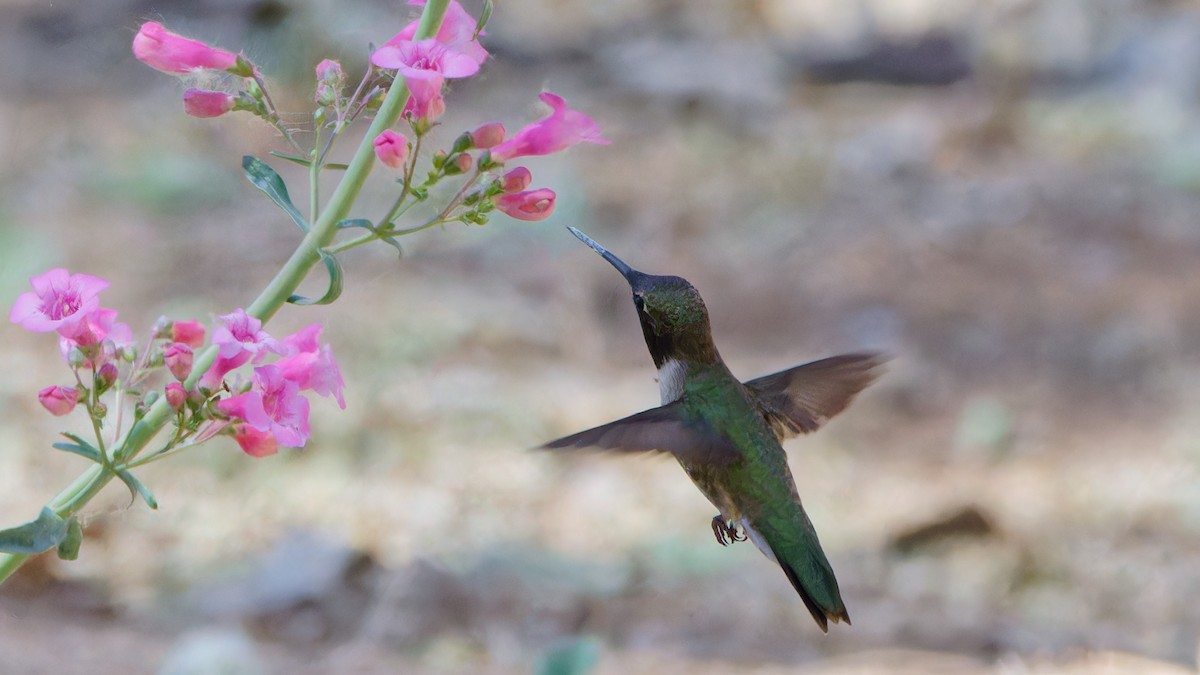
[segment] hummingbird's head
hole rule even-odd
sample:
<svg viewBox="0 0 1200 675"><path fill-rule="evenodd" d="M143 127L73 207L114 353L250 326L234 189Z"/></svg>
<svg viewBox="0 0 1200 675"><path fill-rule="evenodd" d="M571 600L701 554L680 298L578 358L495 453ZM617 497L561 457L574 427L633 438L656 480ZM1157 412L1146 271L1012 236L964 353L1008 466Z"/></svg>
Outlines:
<svg viewBox="0 0 1200 675"><path fill-rule="evenodd" d="M601 255L625 277L632 289L633 299L646 342L656 366L661 368L665 362L671 359L709 363L719 358L712 341L709 317L704 303L698 291L686 280L677 276L650 275L635 270L577 229L569 227L570 231Z"/></svg>

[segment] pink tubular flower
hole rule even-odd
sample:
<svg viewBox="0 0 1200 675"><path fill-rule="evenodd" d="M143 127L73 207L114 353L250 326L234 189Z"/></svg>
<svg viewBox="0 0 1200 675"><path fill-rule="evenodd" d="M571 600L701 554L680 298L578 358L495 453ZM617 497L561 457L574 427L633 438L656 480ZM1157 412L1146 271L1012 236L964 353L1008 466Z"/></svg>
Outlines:
<svg viewBox="0 0 1200 675"><path fill-rule="evenodd" d="M531 172L525 167L517 167L503 174L500 182L501 188L505 193L510 193L523 191L531 184L532 178Z"/></svg>
<svg viewBox="0 0 1200 675"><path fill-rule="evenodd" d="M197 69L205 68L217 70L233 70L237 64L237 55L170 32L159 22L148 22L142 25L132 44L132 50L136 58L151 67L166 73L185 74Z"/></svg>
<svg viewBox="0 0 1200 675"><path fill-rule="evenodd" d="M163 354L164 364L176 379L181 382L187 379L192 370L194 354L192 348L182 343L173 343L164 347Z"/></svg>
<svg viewBox="0 0 1200 675"><path fill-rule="evenodd" d="M469 77L479 71L479 63L469 56L448 47L435 39L417 41L403 40L388 43L374 52L371 57L371 62L378 67L398 71L403 77L411 95L403 113L418 119L436 120L444 111L444 101L442 91L445 79Z"/></svg>
<svg viewBox="0 0 1200 675"><path fill-rule="evenodd" d="M219 411L258 431L270 434L279 445L286 447L303 447L310 433L308 420L309 406L308 400L299 394L299 386L294 382L285 378L275 365L255 367L252 387L249 391L217 402L216 406Z"/></svg>
<svg viewBox="0 0 1200 675"><path fill-rule="evenodd" d="M283 377L296 383L302 391L312 390L319 395L334 398L343 410L346 406L343 392L345 384L338 365L328 344L321 346L319 340L322 325L314 323L285 338L283 342L289 349L289 354L272 365L279 369Z"/></svg>
<svg viewBox="0 0 1200 675"><path fill-rule="evenodd" d="M278 452L279 444L274 436L268 431L261 431L247 424L238 424L234 427L234 438L244 452L248 455L259 458L272 455Z"/></svg>
<svg viewBox="0 0 1200 675"><path fill-rule="evenodd" d="M224 324L214 327L212 342L219 346L219 355L228 358L247 352L255 356L255 362L259 361L269 352L283 354L286 350L278 341L261 328L262 324L260 320L247 314L244 309L238 308L234 312L219 317Z"/></svg>
<svg viewBox="0 0 1200 675"><path fill-rule="evenodd" d="M59 347L64 359L70 362L72 349L78 349L85 355L82 365L100 367L117 357L118 350L133 344L133 332L127 324L116 321L117 311L112 309L100 307L88 313L73 330L71 337L62 336L60 330Z"/></svg>
<svg viewBox="0 0 1200 675"><path fill-rule="evenodd" d="M185 344L193 348L203 347L206 331L203 325L199 321L193 320L177 321L172 323L171 330L171 334L174 341Z"/></svg>
<svg viewBox="0 0 1200 675"><path fill-rule="evenodd" d="M526 126L510 139L491 149L491 159L497 162L505 162L518 157L549 154L563 150L582 142L609 144L608 140L603 138L598 125L586 114L569 108L560 96L548 91L540 94L539 98L553 109L550 116Z"/></svg>
<svg viewBox="0 0 1200 675"><path fill-rule="evenodd" d="M98 296L110 283L100 278L84 274L70 274L66 269L56 268L29 279L34 290L19 295L10 313L10 321L34 332L58 331L63 337L73 337L85 328L84 322L87 316L99 307Z"/></svg>
<svg viewBox="0 0 1200 675"><path fill-rule="evenodd" d="M71 412L77 404L79 393L76 388L66 388L55 385L43 389L37 394L40 404L53 415L62 416Z"/></svg>
<svg viewBox="0 0 1200 675"><path fill-rule="evenodd" d="M389 129L379 134L373 141L375 153L380 162L389 167L395 169L402 168L407 160L409 149L407 139L401 134Z"/></svg>
<svg viewBox="0 0 1200 675"><path fill-rule="evenodd" d="M482 64L489 54L476 39L474 34L477 22L456 0L451 0L444 15L441 25L434 39L451 49L469 57L477 64ZM414 19L389 41L382 46L386 47L395 46L402 41L413 41L420 21ZM409 4L423 6L425 2L418 0L410 0Z"/></svg>
<svg viewBox="0 0 1200 675"><path fill-rule="evenodd" d="M183 104L185 113L190 116L198 118L214 118L233 110L237 98L233 95L225 92L188 88L183 95Z"/></svg>
<svg viewBox="0 0 1200 675"><path fill-rule="evenodd" d="M218 389L224 376L232 370L250 361L252 357L256 363L262 360L268 352L283 354L287 349L265 331L261 330L261 321L248 315L243 309L239 308L232 313L219 317L224 323L213 328L212 343L219 346L218 356L199 382L200 388L214 391Z"/></svg>
<svg viewBox="0 0 1200 675"><path fill-rule="evenodd" d="M493 200L498 210L513 218L526 221L540 221L549 217L554 212L556 195L553 190L545 188L513 193L506 193L495 196Z"/></svg>
<svg viewBox="0 0 1200 675"><path fill-rule="evenodd" d="M475 148L486 149L491 148L503 142L506 132L504 125L499 122L489 122L478 127L469 133L472 144Z"/></svg>

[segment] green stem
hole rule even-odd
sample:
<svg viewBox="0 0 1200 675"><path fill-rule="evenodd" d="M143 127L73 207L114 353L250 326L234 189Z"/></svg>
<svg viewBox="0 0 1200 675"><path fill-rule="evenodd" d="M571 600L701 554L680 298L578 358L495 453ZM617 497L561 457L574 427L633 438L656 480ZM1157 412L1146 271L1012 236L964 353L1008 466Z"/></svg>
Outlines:
<svg viewBox="0 0 1200 675"><path fill-rule="evenodd" d="M265 323L274 316L320 259L318 249L329 244L336 233L336 224L346 217L374 164L373 139L397 121L409 97L408 88L396 82L390 89L325 209L284 266L248 308L247 312ZM71 516L83 507L116 476L110 468L95 463L50 502L49 507L64 519ZM164 397L160 397L144 416L133 425L114 454L113 464L127 464L173 417L175 412ZM428 0L414 38L419 40L435 36L450 0ZM211 344L194 356L192 375L185 384L191 388L216 358L217 346ZM29 558L29 554L0 554L0 584Z"/></svg>

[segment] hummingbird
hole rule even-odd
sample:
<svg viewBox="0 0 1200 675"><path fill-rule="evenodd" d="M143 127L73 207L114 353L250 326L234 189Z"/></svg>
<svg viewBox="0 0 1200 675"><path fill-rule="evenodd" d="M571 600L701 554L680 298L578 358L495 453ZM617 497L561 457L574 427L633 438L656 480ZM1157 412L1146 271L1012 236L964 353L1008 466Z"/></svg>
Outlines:
<svg viewBox="0 0 1200 675"><path fill-rule="evenodd" d="M544 449L592 448L623 453L656 452L672 454L702 493L719 511L710 525L720 545L749 540L769 559L779 565L821 630L828 633L828 621L851 623L831 566L822 549L816 532L802 505L781 440L814 431L849 405L855 396L878 377L885 357L876 353L851 353L818 360L744 382L732 375L713 342L708 311L698 291L682 277L652 275L637 271L576 228L567 229L615 267L629 283L642 332L658 374L661 406L546 443Z"/></svg>

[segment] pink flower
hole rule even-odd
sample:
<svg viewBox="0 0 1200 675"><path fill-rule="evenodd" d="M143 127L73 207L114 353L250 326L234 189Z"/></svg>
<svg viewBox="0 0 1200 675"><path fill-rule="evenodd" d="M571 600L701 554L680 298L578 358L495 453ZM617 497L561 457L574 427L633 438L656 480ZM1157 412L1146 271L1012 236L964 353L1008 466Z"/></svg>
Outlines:
<svg viewBox="0 0 1200 675"><path fill-rule="evenodd" d="M173 409L178 410L182 408L187 398L187 393L181 383L176 381L168 383L165 387L165 397L168 403Z"/></svg>
<svg viewBox="0 0 1200 675"><path fill-rule="evenodd" d="M474 33L478 22L455 0L451 0L444 15L442 23L434 39L451 49L469 57L477 64L482 64L489 54L476 39ZM394 46L403 41L413 41L420 20L413 20L383 46L385 47ZM424 1L409 1L411 5L424 6Z"/></svg>
<svg viewBox="0 0 1200 675"><path fill-rule="evenodd" d="M215 48L198 41L189 39L170 32L161 24L156 22L148 22L142 25L132 44L133 53L138 60L162 72L184 74L200 68L207 68L217 70L231 70L237 66L237 55Z"/></svg>
<svg viewBox="0 0 1200 675"><path fill-rule="evenodd" d="M402 40L382 46L371 55L371 62L379 68L398 70L404 78L411 95L403 113L418 119L436 120L444 111L444 101L442 91L445 79L469 77L479 71L479 63L469 56L449 48L435 39L418 41Z"/></svg>
<svg viewBox="0 0 1200 675"><path fill-rule="evenodd" d="M219 356L230 358L245 352L255 356L255 362L259 361L269 352L284 354L286 349L274 338L261 328L261 321L247 314L244 309L238 308L234 312L219 317L224 324L214 327L212 342L219 346Z"/></svg>
<svg viewBox="0 0 1200 675"><path fill-rule="evenodd" d="M77 404L79 393L76 388L66 388L57 385L43 388L38 394L39 401L52 415L62 416L71 412Z"/></svg>
<svg viewBox="0 0 1200 675"><path fill-rule="evenodd" d="M185 344L193 348L203 347L206 331L205 327L199 321L193 320L177 321L172 323L171 330L171 334L174 341Z"/></svg>
<svg viewBox="0 0 1200 675"><path fill-rule="evenodd" d="M182 343L173 343L164 347L163 354L164 364L178 381L186 380L192 369L194 356L192 348Z"/></svg>
<svg viewBox="0 0 1200 675"><path fill-rule="evenodd" d="M560 96L548 91L539 95L540 99L553 109L550 116L526 126L510 139L491 149L491 159L498 162L505 162L518 157L549 154L563 150L582 142L608 144L609 140L602 138L598 125L586 114L569 108Z"/></svg>
<svg viewBox="0 0 1200 675"><path fill-rule="evenodd" d="M554 211L556 195L553 190L545 188L535 190L513 193L506 193L495 196L493 200L498 210L516 219L527 221L540 221L549 217Z"/></svg>
<svg viewBox="0 0 1200 675"><path fill-rule="evenodd" d="M73 331L72 337L59 336L59 347L63 357L70 362L71 349L79 349L85 357L82 365L99 367L116 357L118 350L133 344L133 333L127 324L116 321L117 310L102 307L89 312L80 322Z"/></svg>
<svg viewBox="0 0 1200 675"><path fill-rule="evenodd" d="M219 317L224 323L213 328L212 343L219 346L218 356L199 382L200 388L215 392L220 386L222 380L227 373L253 359L255 363L260 361L270 352L283 355L287 349L265 331L261 330L261 321L248 315L243 309L239 308L232 313Z"/></svg>
<svg viewBox="0 0 1200 675"><path fill-rule="evenodd" d="M237 98L233 95L225 92L188 88L183 95L183 104L185 113L190 116L198 118L214 118L233 110Z"/></svg>
<svg viewBox="0 0 1200 675"><path fill-rule="evenodd" d="M503 142L506 132L504 125L499 122L490 122L482 125L469 133L472 144L475 148L486 149L491 148Z"/></svg>
<svg viewBox="0 0 1200 675"><path fill-rule="evenodd" d="M84 274L70 274L66 269L56 268L29 279L34 290L19 295L10 313L10 321L18 324L31 331L38 332L58 331L63 337L73 337L80 331L86 317L99 307L98 294L110 285L106 280Z"/></svg>
<svg viewBox="0 0 1200 675"><path fill-rule="evenodd" d="M275 454L278 450L279 444L274 436L268 431L261 431L247 424L238 424L233 427L235 440L246 454L259 458Z"/></svg>
<svg viewBox="0 0 1200 675"><path fill-rule="evenodd" d="M507 193L519 192L524 190L531 184L532 178L531 172L525 167L517 167L503 174L500 184L503 191Z"/></svg>
<svg viewBox="0 0 1200 675"><path fill-rule="evenodd" d="M393 169L399 169L403 167L407 159L409 150L407 139L401 134L390 129L382 132L373 141L375 153L380 162Z"/></svg>
<svg viewBox="0 0 1200 675"><path fill-rule="evenodd" d="M285 338L283 342L291 353L275 363L283 377L296 383L302 391L311 390L322 396L332 396L343 410L346 406L343 393L345 384L338 365L328 344L321 346L319 340L322 325L314 323Z"/></svg>
<svg viewBox="0 0 1200 675"><path fill-rule="evenodd" d="M218 401L216 406L219 411L260 432L269 433L279 445L287 447L303 447L310 433L308 420L309 406L308 400L299 394L299 385L285 378L275 365L267 365L254 368L253 384L248 392Z"/></svg>

